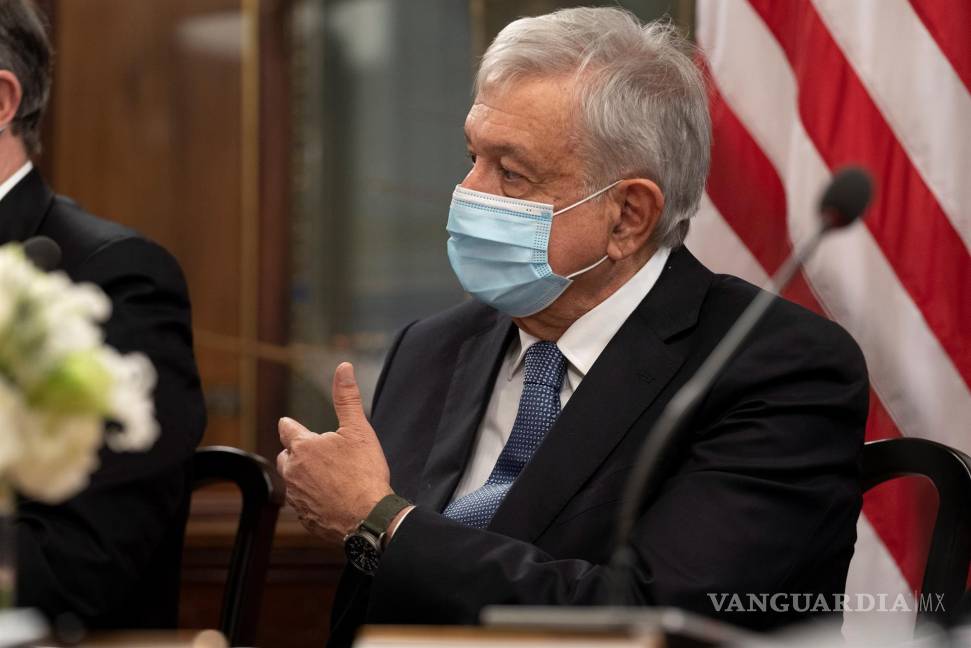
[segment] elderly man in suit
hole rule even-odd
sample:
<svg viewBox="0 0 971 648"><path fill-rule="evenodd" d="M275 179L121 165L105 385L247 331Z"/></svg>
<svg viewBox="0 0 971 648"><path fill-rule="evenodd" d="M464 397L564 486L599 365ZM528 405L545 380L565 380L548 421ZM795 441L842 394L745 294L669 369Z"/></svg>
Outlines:
<svg viewBox="0 0 971 648"><path fill-rule="evenodd" d="M861 502L858 468L867 411L868 381L860 349L842 328L789 302L778 301L695 412L664 471L660 492L641 512L629 541L634 565L623 578L607 568L619 502L636 453L662 410L759 290L736 277L712 274L682 245L708 172L710 132L704 84L687 45L668 24L643 24L621 8L572 9L513 22L499 34L481 60L474 103L464 124L472 168L454 193L448 218L448 256L459 280L475 300L407 326L395 339L377 387L370 422L365 418L350 364L337 367L333 392L340 428L317 436L290 419L281 419L279 468L288 482L288 497L308 528L346 548L349 560L334 606L332 645L345 645L361 623L473 623L488 604L587 605L613 601L630 605L673 605L716 617L723 594L835 594L843 591ZM727 620L757 628L773 627L805 615L805 610L776 610L750 613L720 611Z"/></svg>
<svg viewBox="0 0 971 648"><path fill-rule="evenodd" d="M51 51L40 16L30 0L0 1L0 245L44 235L58 243L62 253L61 269L75 281L97 283L112 301L112 314L104 329L107 343L123 352L139 351L150 357L158 376L154 398L161 434L154 447L145 453L117 454L104 448L88 489L57 507L21 499L17 519L18 605L39 608L56 622L65 614L91 628L175 627L182 542L188 504L188 465L205 427L205 411L192 345L189 301L183 276L176 260L161 247L126 228L86 213L75 203L51 192L30 159L39 153L39 125L49 96Z"/></svg>

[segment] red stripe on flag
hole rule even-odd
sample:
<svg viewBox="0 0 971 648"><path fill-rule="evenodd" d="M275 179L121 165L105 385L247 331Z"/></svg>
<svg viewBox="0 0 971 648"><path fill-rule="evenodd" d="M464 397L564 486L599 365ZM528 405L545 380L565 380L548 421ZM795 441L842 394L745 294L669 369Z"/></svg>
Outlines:
<svg viewBox="0 0 971 648"><path fill-rule="evenodd" d="M734 113L728 106L712 81L710 85L709 102L714 131L711 166L713 171L708 178L707 189L714 202L716 195L723 204L718 206L723 218L727 212L738 217L728 222L768 274L774 274L791 250L786 219L787 207L784 187L771 163ZM803 275L799 273L782 295L817 313L825 316ZM758 179L757 189L753 191L752 179ZM705 63L702 59L699 63L704 67Z"/></svg>
<svg viewBox="0 0 971 648"><path fill-rule="evenodd" d="M939 0L910 0L911 5L965 86L971 92L971 37L971 3L965 1L951 2L943 2Z"/></svg>
<svg viewBox="0 0 971 648"><path fill-rule="evenodd" d="M776 4L768 0L749 0L785 51L799 83L799 115L811 139L830 169L854 162L868 167L878 180L872 204L865 222L899 278L966 383L971 386L971 352L963 329L971 319L971 259L958 234L911 162L812 6L804 0Z"/></svg>
<svg viewBox="0 0 971 648"><path fill-rule="evenodd" d="M712 165L707 190L713 204L768 274L774 272L789 251L784 187L778 175L754 140L712 83L709 94L713 134ZM891 483L865 496L864 513L900 568L909 585L915 590L919 589L923 576L931 527L921 512L932 510L933 499L928 501L926 490L915 490L909 483ZM866 431L866 441L900 437L901 433L876 394L871 388L869 414ZM819 314L826 314L800 273L785 294L787 298Z"/></svg>
<svg viewBox="0 0 971 648"><path fill-rule="evenodd" d="M709 175L707 186L709 194L728 202L732 214L745 215L731 223L734 229L766 271L772 275L782 263L790 250L787 224L785 219L786 209L785 190L771 163L712 85L709 99L712 122L719 127L713 138L711 153L711 167L714 172ZM751 179L758 179L757 189L753 190Z"/></svg>

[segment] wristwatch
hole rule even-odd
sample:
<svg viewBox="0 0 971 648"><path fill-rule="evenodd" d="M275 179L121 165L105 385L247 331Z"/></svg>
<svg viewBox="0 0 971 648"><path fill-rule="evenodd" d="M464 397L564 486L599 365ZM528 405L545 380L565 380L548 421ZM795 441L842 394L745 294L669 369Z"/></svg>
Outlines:
<svg viewBox="0 0 971 648"><path fill-rule="evenodd" d="M362 520L357 529L344 538L344 547L347 560L359 570L368 575L373 575L377 570L382 551L382 542L388 526L393 518L402 510L411 505L410 501L391 493L378 502L366 519Z"/></svg>

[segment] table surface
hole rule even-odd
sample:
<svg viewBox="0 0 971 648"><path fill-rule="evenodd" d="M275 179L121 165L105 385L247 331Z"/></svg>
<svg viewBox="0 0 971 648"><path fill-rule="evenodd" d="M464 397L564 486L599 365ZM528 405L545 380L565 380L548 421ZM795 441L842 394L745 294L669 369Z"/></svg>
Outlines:
<svg viewBox="0 0 971 648"><path fill-rule="evenodd" d="M223 634L215 630L175 630L173 631L144 631L114 632L93 634L76 644L76 648L111 648L122 646L129 648L228 648L228 643Z"/></svg>
<svg viewBox="0 0 971 648"><path fill-rule="evenodd" d="M364 626L354 644L354 648L413 648L417 646L439 647L452 646L467 648L491 648L498 645L507 648L538 648L542 647L595 648L603 646L613 648L664 648L663 636L655 635L634 637L616 633L586 633L524 630L503 628L412 626Z"/></svg>

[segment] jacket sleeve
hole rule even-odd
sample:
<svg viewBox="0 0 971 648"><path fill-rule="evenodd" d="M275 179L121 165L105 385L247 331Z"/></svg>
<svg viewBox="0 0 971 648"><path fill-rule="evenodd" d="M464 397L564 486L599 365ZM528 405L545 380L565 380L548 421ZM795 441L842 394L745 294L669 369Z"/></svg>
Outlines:
<svg viewBox="0 0 971 648"><path fill-rule="evenodd" d="M186 285L177 261L161 247L144 239L132 237L109 242L94 252L72 274L74 280L98 284L111 299L113 311L105 329L107 343L121 352L140 351L148 356L156 368L155 409L161 432L154 446L145 453L115 453L104 447L100 453L100 465L86 490L56 507L24 499L18 504L18 605L37 607L53 618L66 611L75 614L92 627L113 623L108 620L135 597L150 598L157 593L139 591L148 571L177 570L188 495L187 466L205 426L205 411L192 345L190 309ZM140 621L132 616L128 622L137 627ZM175 599L169 604L174 615Z"/></svg>
<svg viewBox="0 0 971 648"><path fill-rule="evenodd" d="M672 605L716 617L711 593L804 592L814 579L801 580L818 568L844 574L852 551L861 499L858 471L868 399L867 372L857 346L843 330L827 322L814 327L811 336L797 332L757 336L713 388L689 430L661 492L638 520L630 544L636 564L621 580L604 565L573 558L555 557L535 545L487 531L467 528L421 507L406 517L387 548L373 583L367 617L371 623L476 623L481 609L488 604L591 605L607 603ZM757 626L765 618L735 619L731 622Z"/></svg>

